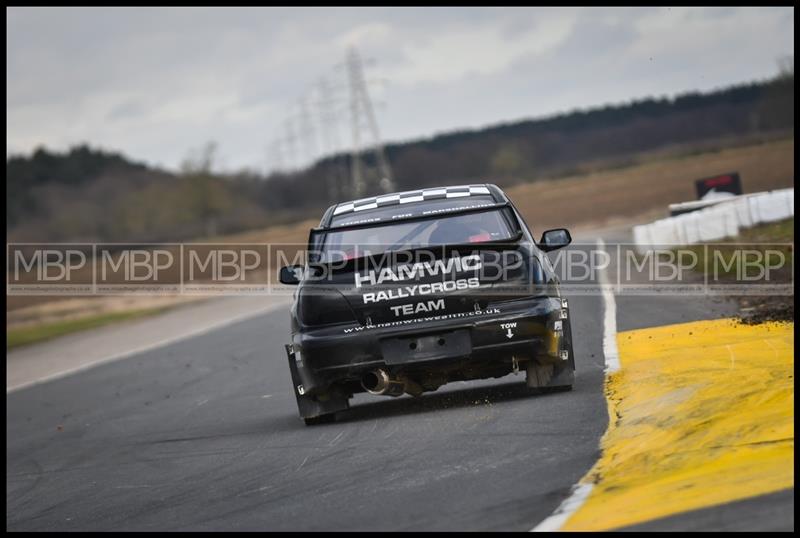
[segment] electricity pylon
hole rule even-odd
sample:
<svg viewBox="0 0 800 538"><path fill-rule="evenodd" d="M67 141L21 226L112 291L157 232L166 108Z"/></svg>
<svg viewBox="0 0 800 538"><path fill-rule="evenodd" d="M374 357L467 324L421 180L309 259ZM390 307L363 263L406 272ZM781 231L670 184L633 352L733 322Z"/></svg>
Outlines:
<svg viewBox="0 0 800 538"><path fill-rule="evenodd" d="M317 84L319 98L316 102L321 135L323 155L329 155L330 163L325 167L328 193L332 201L348 195L344 182L347 174L339 154L341 147L338 125L338 106L340 102L334 95L333 89L327 77L320 77Z"/></svg>
<svg viewBox="0 0 800 538"><path fill-rule="evenodd" d="M317 157L318 146L316 132L311 117L308 105L309 100L307 96L300 99L298 103L298 125L300 130L299 135L301 139L305 158L304 166L314 162Z"/></svg>
<svg viewBox="0 0 800 538"><path fill-rule="evenodd" d="M372 191L390 192L394 190L394 183L390 167L386 158L363 73L363 66L360 56L355 48L350 48L347 53L346 62L349 86L351 123L353 142L351 153L351 166L352 196L358 197ZM373 151L378 174L377 181L371 181L362 156L365 149ZM362 131L365 127L370 140L367 148L362 148Z"/></svg>
<svg viewBox="0 0 800 538"><path fill-rule="evenodd" d="M283 138L283 146L286 150L287 160L287 171L294 171L297 166L298 161L297 144L299 137L292 117L288 117L284 122L285 135Z"/></svg>
<svg viewBox="0 0 800 538"><path fill-rule="evenodd" d="M281 138L276 138L270 146L270 150L268 153L268 173L270 168L275 172L282 172L285 170L284 165L284 158L282 148L283 142Z"/></svg>

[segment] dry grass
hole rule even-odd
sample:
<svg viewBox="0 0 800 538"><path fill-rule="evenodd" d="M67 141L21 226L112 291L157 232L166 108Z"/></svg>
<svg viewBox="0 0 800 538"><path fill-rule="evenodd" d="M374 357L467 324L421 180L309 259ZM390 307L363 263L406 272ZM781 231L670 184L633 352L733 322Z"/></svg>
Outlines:
<svg viewBox="0 0 800 538"><path fill-rule="evenodd" d="M157 310L162 311L168 308L192 302L196 302L204 299L203 297L189 296L168 296L111 296L89 297L67 297L22 307L7 312L7 329L20 329L29 328L44 323L48 324L58 322L73 321L90 316L102 316L131 311Z"/></svg>
<svg viewBox="0 0 800 538"><path fill-rule="evenodd" d="M506 190L531 227L538 230L554 227L600 227L626 221L650 218L654 216L668 216L667 204L696 199L693 180L732 171L739 171L745 192L754 192L794 186L794 138L763 144L729 149L697 155L660 160L629 167L554 180L548 180L512 187Z"/></svg>
<svg viewBox="0 0 800 538"><path fill-rule="evenodd" d="M268 243L272 244L287 243L306 243L310 229L319 225L319 218L304 220L296 223L271 227L266 229L256 230L214 238L206 241L210 242L233 243Z"/></svg>
<svg viewBox="0 0 800 538"><path fill-rule="evenodd" d="M667 204L696 199L694 179L735 171L739 172L746 193L794 186L794 138L682 157L661 156L652 161L627 167L553 179L546 179L505 189L530 226L538 230L559 226L588 228L605 226L668 215ZM317 219L216 239L227 242L305 243L310 228L319 224Z"/></svg>
<svg viewBox="0 0 800 538"><path fill-rule="evenodd" d="M154 308L139 310L130 310L94 315L86 315L78 318L38 323L34 325L21 327L7 327L7 351L12 349L37 343L75 332L91 329L114 323L118 323L156 314L162 312L164 308Z"/></svg>

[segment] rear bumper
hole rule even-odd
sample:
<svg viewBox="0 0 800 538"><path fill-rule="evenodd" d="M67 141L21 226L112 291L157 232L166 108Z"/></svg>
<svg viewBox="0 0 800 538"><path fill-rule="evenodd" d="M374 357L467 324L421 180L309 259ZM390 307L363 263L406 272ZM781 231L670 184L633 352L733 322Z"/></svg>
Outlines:
<svg viewBox="0 0 800 538"><path fill-rule="evenodd" d="M528 299L491 304L483 311L431 317L412 322L396 322L371 326L338 326L299 332L293 335L293 341L287 351L307 394L319 392L335 382L354 381L370 370L382 368L392 373L485 364L489 365L507 363L510 369L513 357L519 362L535 360L541 363L563 364L566 358L563 352L564 324L568 322L567 302L557 297L532 297Z"/></svg>

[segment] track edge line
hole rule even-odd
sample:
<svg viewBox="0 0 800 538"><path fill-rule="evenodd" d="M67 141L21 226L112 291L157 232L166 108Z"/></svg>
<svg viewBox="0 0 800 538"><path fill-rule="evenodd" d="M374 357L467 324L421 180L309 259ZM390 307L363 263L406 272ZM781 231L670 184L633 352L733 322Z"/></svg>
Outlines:
<svg viewBox="0 0 800 538"><path fill-rule="evenodd" d="M604 315L603 348L606 380L608 375L618 371L620 367L618 351L616 341L617 326L616 321L616 305L614 295L610 287L605 266L599 269L598 280L602 288ZM554 532L559 531L571 516L581 508L594 488L594 484L586 481L587 477L591 476L596 464L594 465L578 483L573 486L570 494L553 513L528 532ZM599 237L596 243L599 250L605 251L605 242Z"/></svg>

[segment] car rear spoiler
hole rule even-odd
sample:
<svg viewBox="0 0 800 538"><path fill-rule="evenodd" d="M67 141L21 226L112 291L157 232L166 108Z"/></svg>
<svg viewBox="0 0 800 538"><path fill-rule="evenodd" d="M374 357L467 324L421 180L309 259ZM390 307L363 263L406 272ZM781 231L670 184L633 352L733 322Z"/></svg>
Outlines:
<svg viewBox="0 0 800 538"><path fill-rule="evenodd" d="M315 227L310 230L311 234L315 234L333 231L338 231L365 228L396 222L404 222L425 220L442 216L470 213L475 213L495 210L501 208L509 208L512 206L507 202L498 202L498 203L482 205L478 207L457 208L442 210L437 210L436 213L424 215L416 215L403 218L397 218L393 219L389 218L373 220L340 226Z"/></svg>

